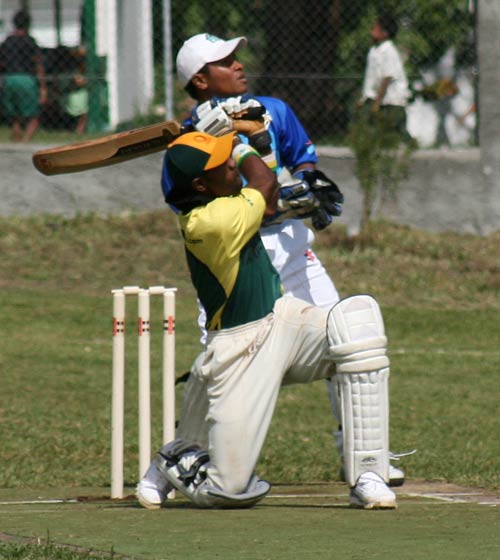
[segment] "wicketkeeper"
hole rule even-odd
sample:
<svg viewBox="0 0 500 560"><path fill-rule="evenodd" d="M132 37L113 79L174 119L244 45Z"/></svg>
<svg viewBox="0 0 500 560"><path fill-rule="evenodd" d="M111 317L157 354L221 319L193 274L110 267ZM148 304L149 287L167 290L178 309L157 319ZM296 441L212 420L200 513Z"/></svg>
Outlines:
<svg viewBox="0 0 500 560"><path fill-rule="evenodd" d="M236 508L252 506L267 494L271 485L255 476L254 470L269 427L281 384L306 383L327 378L335 367L339 382L342 410L345 475L351 488L350 504L365 508L396 508L396 496L389 487L388 426L388 387L389 365L382 317L376 301L366 294L341 300L329 311L290 296L282 297L280 279L263 245L259 232L263 220L276 214L279 190L275 175L252 146L234 142L234 132L215 138L200 131L182 135L169 146L165 158L165 180L171 182L167 201L177 208L192 280L207 317L207 345L187 384L176 440L169 443L160 450L138 488L137 496L144 507L158 507L157 491L171 484L201 508ZM200 446L198 437L204 438L208 427L207 447ZM247 179L244 188L240 173Z"/></svg>

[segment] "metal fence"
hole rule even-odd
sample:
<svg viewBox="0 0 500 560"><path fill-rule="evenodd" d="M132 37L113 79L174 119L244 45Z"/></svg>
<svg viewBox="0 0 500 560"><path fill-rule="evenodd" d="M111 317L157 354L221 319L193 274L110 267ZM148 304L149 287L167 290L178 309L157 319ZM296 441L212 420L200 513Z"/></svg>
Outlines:
<svg viewBox="0 0 500 560"><path fill-rule="evenodd" d="M176 117L181 118L189 108L188 95L174 82L169 81L168 69L183 41L196 33L207 32L226 38L245 35L250 43L238 54L248 75L251 93L281 97L292 106L316 144L343 145L355 105L360 96L368 51L371 45L370 30L376 15L382 11L391 13L400 26L394 40L403 59L411 93L407 107L408 129L423 147L442 145L463 146L476 144L477 75L475 22L477 10L476 0L238 0L214 0L209 4L204 0L141 0L148 8L153 71L153 89L148 107L119 123L119 127L124 128L162 120L165 116L164 108L170 104ZM37 0L17 2L5 0L0 5L4 24L0 39L4 40L10 33L10 22L15 9L26 7L32 16L31 33L40 46L48 88L48 97L40 112L41 129L96 133L116 128L116 123L110 125L109 60L97 54L92 42L95 38L94 20L105 5L108 10L125 11L135 0L58 0ZM0 127L8 129L13 111L4 102L6 77L9 73L9 62L4 59L1 77L4 84L0 117ZM48 45L38 23L48 10L54 13L48 25L53 25L56 44ZM137 66L124 64L120 82L123 91L137 80ZM68 26L79 31L65 44ZM117 33L117 42L126 41L126 29Z"/></svg>

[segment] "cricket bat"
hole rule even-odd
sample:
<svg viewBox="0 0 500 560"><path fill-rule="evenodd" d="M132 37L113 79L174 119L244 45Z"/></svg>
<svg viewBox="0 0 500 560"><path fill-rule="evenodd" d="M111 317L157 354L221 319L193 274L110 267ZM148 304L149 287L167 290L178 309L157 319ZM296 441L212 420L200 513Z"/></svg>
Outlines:
<svg viewBox="0 0 500 560"><path fill-rule="evenodd" d="M177 121L172 120L105 136L96 139L38 151L33 154L33 163L37 170L47 176L68 173L73 173L111 165L164 150L166 150L169 143L186 131Z"/></svg>

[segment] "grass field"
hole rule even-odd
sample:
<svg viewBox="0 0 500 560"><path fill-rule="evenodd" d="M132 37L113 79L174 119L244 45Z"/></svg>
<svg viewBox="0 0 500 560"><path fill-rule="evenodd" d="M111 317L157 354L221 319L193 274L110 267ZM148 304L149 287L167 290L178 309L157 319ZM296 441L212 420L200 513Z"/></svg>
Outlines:
<svg viewBox="0 0 500 560"><path fill-rule="evenodd" d="M2 376L0 470L0 497L1 503L86 494L98 498L109 494L111 318L111 289L125 285L177 285L177 375L187 370L198 351L197 310L186 268L181 239L171 214L163 212L111 217L83 216L70 220L54 217L0 219L0 309L0 369ZM337 484L338 462L331 437L332 425L323 383L283 389L257 471L279 489L281 485L325 485L326 497L315 496L290 499L271 498L249 512L201 512L187 506L181 498L162 512L148 512L136 507L134 500L118 504L97 500L75 504L0 505L0 532L12 534L50 539L38 547L25 542L0 543L0 558L91 558L88 552L58 549L50 543L74 543L87 548L144 558L375 558L396 554L398 558L499 558L498 509L467 505L438 506L414 499L401 500L398 512L356 512L346 509L346 488ZM401 463L411 481L443 481L500 492L498 389L500 381L500 260L498 256L500 232L485 238L452 234L433 234L379 222L361 239L350 239L339 226L318 234L316 248L342 295L370 292L381 302L388 334L391 363L391 448L396 451L417 448L418 452ZM129 339L130 373L127 380L127 485L132 489L137 479L136 358L133 333ZM160 442L159 356L153 355L154 448Z"/></svg>
<svg viewBox="0 0 500 560"><path fill-rule="evenodd" d="M32 138L30 143L35 144L60 144L71 143L94 138L99 136L99 134L90 134L86 133L79 137L74 131L67 129L57 129L51 130L40 127ZM5 125L0 126L0 143L11 143L11 129Z"/></svg>

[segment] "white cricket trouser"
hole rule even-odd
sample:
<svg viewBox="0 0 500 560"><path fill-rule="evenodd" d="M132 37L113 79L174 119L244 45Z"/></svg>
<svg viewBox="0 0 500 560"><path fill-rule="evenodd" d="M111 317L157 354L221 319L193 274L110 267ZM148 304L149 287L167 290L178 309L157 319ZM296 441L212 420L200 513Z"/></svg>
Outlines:
<svg viewBox="0 0 500 560"><path fill-rule="evenodd" d="M334 284L317 256L311 248L314 241L314 234L301 220L287 220L281 224L260 229L261 238L274 267L278 271L286 295L290 295L328 310L339 301L339 296Z"/></svg>
<svg viewBox="0 0 500 560"><path fill-rule="evenodd" d="M206 351L200 356L187 384L177 437L206 446L204 439L208 425L208 450L210 457L208 476L210 482L226 492L239 493L244 491L254 470L270 424L281 384L306 383L325 378L329 375L331 364L326 336L327 311L291 297L283 297L276 302L273 313L262 319L236 328L209 332Z"/></svg>
<svg viewBox="0 0 500 560"><path fill-rule="evenodd" d="M314 234L312 230L306 227L304 223L298 220L288 220L277 226L273 226L261 229L261 236L265 247L275 267L279 273L286 295L290 295L325 309L330 310L340 299L336 287L317 256L311 248L314 241ZM334 418L340 424L341 407L336 379L332 368L332 377L326 380L326 385L331 411Z"/></svg>
<svg viewBox="0 0 500 560"><path fill-rule="evenodd" d="M335 286L321 262L311 247L315 239L314 232L300 220L287 220L282 223L260 229L260 234L265 248L275 268L278 272L284 289L284 295L301 299L328 311L340 300L339 295ZM326 383L328 396L333 417L340 425L340 404L337 385L334 378L327 378ZM200 304L198 322L201 332L201 343L206 344L207 333L205 329L206 313ZM200 433L200 446L207 438L202 438ZM335 372L332 367L332 377Z"/></svg>

